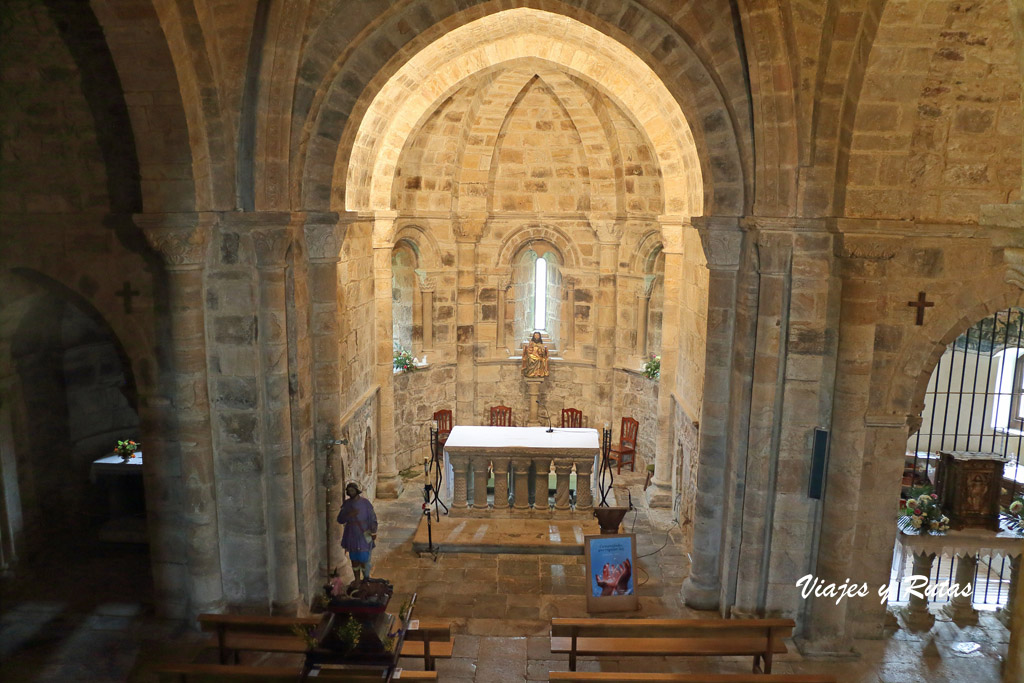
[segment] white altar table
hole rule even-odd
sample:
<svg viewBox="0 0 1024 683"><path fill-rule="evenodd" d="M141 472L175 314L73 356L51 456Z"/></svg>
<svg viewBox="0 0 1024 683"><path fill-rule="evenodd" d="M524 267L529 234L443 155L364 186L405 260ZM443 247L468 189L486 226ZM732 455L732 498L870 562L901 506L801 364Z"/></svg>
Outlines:
<svg viewBox="0 0 1024 683"><path fill-rule="evenodd" d="M1024 537L1004 528L999 532L978 528L959 529L939 535L897 533L898 551L896 560L899 564L898 580L902 580L905 552L913 556L913 575L930 576L934 558L944 556L957 559L955 583L962 586L973 583L979 557L1006 558L1011 561L1011 573L1008 605L1012 604L1019 582L1021 558L1024 553ZM926 630L931 628L934 618L928 610L928 598L911 595L906 613L908 624L915 630ZM957 622L976 620L971 596L953 596L945 609L947 614Z"/></svg>
<svg viewBox="0 0 1024 683"><path fill-rule="evenodd" d="M600 449L600 437L596 429L557 428L550 432L544 427L454 426L444 445L446 461L450 461L453 490L453 510L466 510L470 508L467 494L470 469L474 480L473 510L492 510L487 501L487 482L490 468L494 471L495 490L493 510L546 510L550 507L547 495L549 470L553 462L556 475L555 511L570 510L570 475L575 465L577 476L577 510L590 510L593 506L591 475ZM532 470L535 482L535 501L529 500L529 481Z"/></svg>

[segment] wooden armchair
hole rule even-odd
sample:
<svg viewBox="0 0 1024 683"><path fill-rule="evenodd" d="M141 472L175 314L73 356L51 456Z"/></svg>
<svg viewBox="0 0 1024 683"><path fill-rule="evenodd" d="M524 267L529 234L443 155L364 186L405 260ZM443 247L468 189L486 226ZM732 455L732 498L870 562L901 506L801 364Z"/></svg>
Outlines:
<svg viewBox="0 0 1024 683"><path fill-rule="evenodd" d="M438 438L439 445L443 446L452 429L453 421L453 415L451 410L447 409L443 409L433 413L433 420L437 422Z"/></svg>
<svg viewBox="0 0 1024 683"><path fill-rule="evenodd" d="M490 426L515 426L513 421L512 412L512 408L504 405L490 407Z"/></svg>
<svg viewBox="0 0 1024 683"><path fill-rule="evenodd" d="M635 419L623 416L620 429L620 439L619 444L614 446L610 449L609 458L611 461L617 464L617 470L620 474L623 465L628 464L631 471L635 471L635 450L639 423Z"/></svg>
<svg viewBox="0 0 1024 683"><path fill-rule="evenodd" d="M582 427L582 411L572 408L564 408L561 412L561 428L578 428Z"/></svg>

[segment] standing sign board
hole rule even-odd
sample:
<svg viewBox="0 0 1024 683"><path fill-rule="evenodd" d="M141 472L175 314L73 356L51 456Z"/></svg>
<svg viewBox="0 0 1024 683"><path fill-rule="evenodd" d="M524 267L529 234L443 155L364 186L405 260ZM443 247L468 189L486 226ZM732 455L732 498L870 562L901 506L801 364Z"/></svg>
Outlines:
<svg viewBox="0 0 1024 683"><path fill-rule="evenodd" d="M585 557L588 576L587 591L587 609L588 613L637 611L639 606L636 588L635 550L636 543L634 534L606 534L585 537Z"/></svg>

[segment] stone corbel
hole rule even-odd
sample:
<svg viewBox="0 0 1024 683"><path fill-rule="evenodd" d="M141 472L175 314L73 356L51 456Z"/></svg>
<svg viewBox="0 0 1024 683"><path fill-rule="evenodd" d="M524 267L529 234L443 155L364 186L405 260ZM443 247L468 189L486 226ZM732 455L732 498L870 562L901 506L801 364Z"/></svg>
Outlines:
<svg viewBox="0 0 1024 683"><path fill-rule="evenodd" d="M1008 247L1003 249L1003 256L1007 268L1004 278L1007 283L1012 284L1024 290L1024 248L1012 247Z"/></svg>
<svg viewBox="0 0 1024 683"><path fill-rule="evenodd" d="M217 213L182 213L180 214L136 214L133 221L142 230L151 246L160 254L168 270L183 270L199 268L203 265L212 227L217 221Z"/></svg>
<svg viewBox="0 0 1024 683"><path fill-rule="evenodd" d="M588 220L592 228L598 236L598 241L602 243L619 243L625 230L625 220L612 214L599 214L593 213L588 216Z"/></svg>

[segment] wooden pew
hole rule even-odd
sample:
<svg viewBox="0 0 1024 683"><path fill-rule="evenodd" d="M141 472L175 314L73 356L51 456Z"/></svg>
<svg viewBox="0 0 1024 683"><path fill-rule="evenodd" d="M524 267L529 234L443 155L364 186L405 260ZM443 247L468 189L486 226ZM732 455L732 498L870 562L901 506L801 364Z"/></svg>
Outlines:
<svg viewBox="0 0 1024 683"><path fill-rule="evenodd" d="M162 666L157 672L159 683L205 683L254 681L256 683L295 683L301 675L301 669L294 667L228 665L217 664L179 664Z"/></svg>
<svg viewBox="0 0 1024 683"><path fill-rule="evenodd" d="M788 652L782 639L790 636L796 622L790 619L721 619L699 620L643 619L581 619L553 618L551 622L551 650L553 654L569 653L569 669L575 672L577 656L724 656L753 655L753 673L771 673L772 655Z"/></svg>
<svg viewBox="0 0 1024 683"><path fill-rule="evenodd" d="M157 671L159 683L230 683L250 681L257 683L295 683L301 679L302 668L290 667L205 664L182 664L166 666ZM314 678L320 680L346 681L348 683L375 683L383 681L383 673L378 669L370 669L363 671L355 671L325 664ZM437 681L437 673L432 671L418 671L402 670L393 677L393 681Z"/></svg>
<svg viewBox="0 0 1024 683"><path fill-rule="evenodd" d="M412 621L410 627L406 632L405 638L401 651L400 657L423 658L426 671L435 671L435 660L439 658L448 659L452 657L453 643L451 638L450 625L447 621L436 619L417 619Z"/></svg>
<svg viewBox="0 0 1024 683"><path fill-rule="evenodd" d="M321 616L298 617L216 614L199 614L198 620L202 630L215 632L215 643L219 653L220 664L227 664L231 658L236 665L239 661L239 652L244 651L303 653L307 650L304 640L293 632L295 626L314 627L320 624Z"/></svg>
<svg viewBox="0 0 1024 683"><path fill-rule="evenodd" d="M221 665L232 661L238 665L240 652L244 651L301 654L307 651L306 642L291 631L296 625L305 627L318 626L321 621L321 616L298 617L210 614L202 614L197 618L204 631L213 631ZM433 672L437 658L451 658L453 649L449 624L445 621L433 619L419 620L418 628L408 630L399 656L423 659L427 670Z"/></svg>
<svg viewBox="0 0 1024 683"><path fill-rule="evenodd" d="M549 681L567 683L697 683L837 683L835 676L795 674L755 674L665 673L581 672L550 672Z"/></svg>

